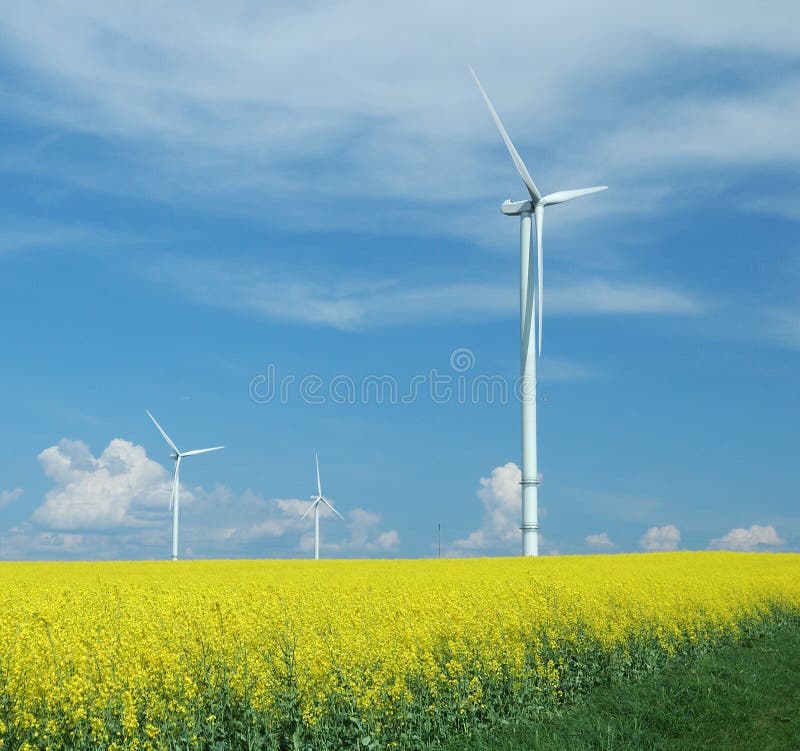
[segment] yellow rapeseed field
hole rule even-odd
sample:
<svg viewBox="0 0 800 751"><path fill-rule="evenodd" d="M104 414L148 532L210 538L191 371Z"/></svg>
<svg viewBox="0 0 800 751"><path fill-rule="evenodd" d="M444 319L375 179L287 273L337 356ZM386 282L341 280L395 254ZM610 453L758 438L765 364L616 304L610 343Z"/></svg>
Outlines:
<svg viewBox="0 0 800 751"><path fill-rule="evenodd" d="M564 695L609 677L645 671L678 654L701 650L800 612L800 555L737 554L720 552L544 558L401 561L242 561L0 564L0 748L101 748L124 749L211 747L238 734L241 748L286 747L287 737L312 745L407 746L500 713L519 714L560 700Z"/></svg>

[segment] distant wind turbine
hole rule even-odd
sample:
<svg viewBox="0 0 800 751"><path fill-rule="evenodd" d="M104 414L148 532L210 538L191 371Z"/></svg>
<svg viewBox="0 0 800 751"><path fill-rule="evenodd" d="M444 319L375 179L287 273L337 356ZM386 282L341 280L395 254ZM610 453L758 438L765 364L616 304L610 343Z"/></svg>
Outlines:
<svg viewBox="0 0 800 751"><path fill-rule="evenodd" d="M521 313L522 450L522 518L523 556L538 556L538 486L536 418L536 359L533 345L534 333L534 293L536 289L538 328L538 354L541 355L543 302L543 247L542 242L544 211L546 206L562 203L578 197L605 190L608 186L602 186L562 191L542 196L506 131L474 70L469 69L509 152L519 174L527 188L530 198L522 201L505 200L501 207L502 214L521 217L520 305ZM531 216L535 214L537 241L536 264L531 263ZM538 278L534 284L534 266L538 272Z"/></svg>
<svg viewBox="0 0 800 751"><path fill-rule="evenodd" d="M317 496L311 496L312 502L310 506L301 518L301 520L306 518L313 509L314 513L315 537L315 560L319 560L319 509L320 503L324 503L327 507L343 520L342 516L322 494L318 457L319 456L315 453L317 488Z"/></svg>
<svg viewBox="0 0 800 751"><path fill-rule="evenodd" d="M222 449L224 446L193 450L185 452L181 452L149 411L150 410L146 410L147 414L153 422L169 446L173 451L171 457L175 463L175 467L174 480L170 503L170 508L173 514L172 560L178 560L179 505L179 473L181 460L185 457L201 454Z"/></svg>

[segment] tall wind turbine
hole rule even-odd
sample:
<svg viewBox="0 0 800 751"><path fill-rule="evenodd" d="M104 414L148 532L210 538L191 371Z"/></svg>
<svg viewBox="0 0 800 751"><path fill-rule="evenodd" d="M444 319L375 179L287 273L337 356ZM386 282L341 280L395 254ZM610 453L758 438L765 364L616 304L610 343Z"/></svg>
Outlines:
<svg viewBox="0 0 800 751"><path fill-rule="evenodd" d="M179 505L179 473L181 460L185 457L201 454L222 449L224 446L193 450L185 452L181 452L149 411L150 410L146 410L147 414L153 422L169 446L173 451L171 457L175 463L175 467L174 480L170 503L170 508L173 514L172 560L178 560Z"/></svg>
<svg viewBox="0 0 800 751"><path fill-rule="evenodd" d="M317 496L311 496L312 502L310 506L300 519L305 519L312 510L314 511L315 537L315 560L319 560L319 509L320 503L323 503L341 519L344 519L341 515L322 494L318 457L319 456L315 453L317 488Z"/></svg>
<svg viewBox="0 0 800 751"><path fill-rule="evenodd" d="M521 376L522 390L522 522L523 556L538 556L538 488L536 410L536 354L532 346L534 338L534 294L536 290L538 329L537 349L540 356L542 344L543 282L543 251L542 238L545 207L607 189L603 186L561 191L542 196L506 131L474 70L470 68L473 77L508 150L518 172L528 190L529 199L520 201L506 200L501 207L502 214L521 217L520 249ZM537 241L537 252L535 263L531 257L531 220L533 214L535 218ZM534 267L538 273L534 282Z"/></svg>

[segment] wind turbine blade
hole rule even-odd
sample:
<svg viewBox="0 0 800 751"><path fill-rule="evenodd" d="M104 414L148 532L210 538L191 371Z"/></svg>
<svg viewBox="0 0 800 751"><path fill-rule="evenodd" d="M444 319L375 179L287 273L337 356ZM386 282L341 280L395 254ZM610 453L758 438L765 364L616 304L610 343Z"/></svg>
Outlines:
<svg viewBox="0 0 800 751"><path fill-rule="evenodd" d="M316 471L318 490L318 496L322 496L321 489L321 484L319 467L318 456L317 452L315 452Z"/></svg>
<svg viewBox="0 0 800 751"><path fill-rule="evenodd" d="M188 451L181 454L182 457L195 455L214 451L223 449L225 446L216 446L218 447L207 448L195 450Z"/></svg>
<svg viewBox="0 0 800 751"><path fill-rule="evenodd" d="M536 202L540 201L542 197L519 154L515 148L502 123L487 94L471 66L469 69L499 130L518 172L525 183L531 197Z"/></svg>
<svg viewBox="0 0 800 751"><path fill-rule="evenodd" d="M320 500L332 511L341 519L344 520L344 518L324 497L320 497Z"/></svg>
<svg viewBox="0 0 800 751"><path fill-rule="evenodd" d="M594 187L556 192L543 197L542 202L546 205L551 205L561 203L586 195L606 190L609 186L596 186Z"/></svg>
<svg viewBox="0 0 800 751"><path fill-rule="evenodd" d="M160 425L149 411L150 410L146 410L148 415L164 438L170 447L178 454L180 454L180 452L176 446Z"/></svg>
<svg viewBox="0 0 800 751"><path fill-rule="evenodd" d="M541 357L542 341L543 301L543 228L544 206L538 204L535 209L537 244L537 260L538 282L537 288L538 314L538 355Z"/></svg>
<svg viewBox="0 0 800 751"><path fill-rule="evenodd" d="M305 513L301 516L301 520L305 519L313 509L317 506L319 502L319 498L315 500L314 500Z"/></svg>

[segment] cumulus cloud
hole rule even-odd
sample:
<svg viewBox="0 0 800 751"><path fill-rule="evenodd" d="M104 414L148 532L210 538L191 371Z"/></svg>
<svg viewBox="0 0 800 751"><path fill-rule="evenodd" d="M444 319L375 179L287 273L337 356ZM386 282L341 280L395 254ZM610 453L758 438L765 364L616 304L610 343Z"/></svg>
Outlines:
<svg viewBox="0 0 800 751"><path fill-rule="evenodd" d="M764 547L771 547L784 544L784 540L780 538L772 525L762 526L753 524L749 529L741 528L734 528L721 537L712 539L709 544L709 548L743 551L749 551Z"/></svg>
<svg viewBox="0 0 800 751"><path fill-rule="evenodd" d="M32 521L43 528L61 531L81 531L150 526L156 523L156 512L162 512L168 505L173 480L161 465L147 457L144 448L122 439L113 439L99 456L95 457L84 442L64 439L59 444L43 450L37 458L46 476L54 482L54 487L46 493L44 503L33 512ZM194 498L190 490L182 486L182 503L191 504Z"/></svg>
<svg viewBox="0 0 800 751"><path fill-rule="evenodd" d="M640 547L644 550L650 552L655 552L672 551L677 549L680 541L680 530L674 525L668 525L660 527L649 527L640 539Z"/></svg>
<svg viewBox="0 0 800 751"><path fill-rule="evenodd" d="M303 516L311 503L306 499L265 499L247 490L235 503L238 510L235 517L238 521L238 525L225 528L225 540L234 546L245 542L263 545L265 555L278 544L279 550L291 553L312 551L314 546L313 515ZM358 507L348 510L337 509L345 516L344 522L338 519L328 507L320 505L320 518L327 521L321 525L320 542L321 551L328 555L354 555L391 552L399 546L400 540L397 530L383 528L381 515Z"/></svg>
<svg viewBox="0 0 800 751"><path fill-rule="evenodd" d="M13 490L4 490L0 491L0 508L18 499L23 495L24 491L20 488L17 488Z"/></svg>
<svg viewBox="0 0 800 751"><path fill-rule="evenodd" d="M373 549L386 551L394 549L398 547L400 542L399 533L395 530L390 530L385 532L381 532L375 539Z"/></svg>
<svg viewBox="0 0 800 751"><path fill-rule="evenodd" d="M89 535L66 532L62 533L39 529L29 522L23 522L11 529L9 534L0 541L0 546L4 559L24 559L29 558L70 557L85 551L87 545L92 544L94 556L100 558L107 557L107 549L102 539L103 535Z"/></svg>
<svg viewBox="0 0 800 751"><path fill-rule="evenodd" d="M123 439L113 439L97 457L84 442L65 439L39 453L40 466L53 485L29 520L12 529L0 544L5 558L54 557L117 558L166 557L169 547L172 518L167 509L173 480L170 472L147 456L144 448ZM293 498L265 498L249 489L239 494L220 483L211 488L181 484L181 557L294 557L313 548L313 517L302 518L309 506L309 500ZM324 505L319 511L325 522L322 532L322 550L327 554L354 555L392 553L400 544L398 530L386 528L380 515L359 507L344 510L344 524ZM9 498L21 496L21 491L3 491Z"/></svg>
<svg viewBox="0 0 800 751"><path fill-rule="evenodd" d="M477 494L483 506L483 519L480 527L472 532L468 536L453 543L451 552L458 554L485 551L491 549L503 549L508 550L519 545L520 537L519 529L521 502L521 470L515 463L509 462L493 469L490 477L480 478Z"/></svg>
<svg viewBox="0 0 800 751"><path fill-rule="evenodd" d="M49 548L55 550L60 550L67 553L82 550L85 542L84 536L80 534L70 533L64 533L42 532L36 537L36 544L37 548Z"/></svg>
<svg viewBox="0 0 800 751"><path fill-rule="evenodd" d="M610 538L606 531L600 533L587 535L585 538L586 543L592 547L600 549L607 549L616 547L612 540Z"/></svg>
<svg viewBox="0 0 800 751"><path fill-rule="evenodd" d="M381 530L382 516L356 507L347 516L347 523L350 534L349 546L353 549L361 549L372 552L387 552L399 546L399 533L395 530Z"/></svg>
<svg viewBox="0 0 800 751"><path fill-rule="evenodd" d="M292 498L265 499L248 490L238 500L232 499L232 506L234 501L240 510L235 518L239 521L238 526L226 527L226 538L237 537L248 540L258 540L266 538L279 538L294 532L299 534L307 526L309 517L302 519L310 504L307 500ZM320 511L320 517L333 517L332 512L323 507ZM227 489L217 489L217 495L223 492L232 496Z"/></svg>
<svg viewBox="0 0 800 751"><path fill-rule="evenodd" d="M397 530L382 530L382 515L357 507L345 513L345 523L346 535L342 537L336 533L335 527L325 530L321 537L321 550L331 555L351 555L387 553L397 548L400 540ZM308 530L301 542L301 548L306 551L312 551L314 541L313 532ZM329 511L328 516L332 515Z"/></svg>

